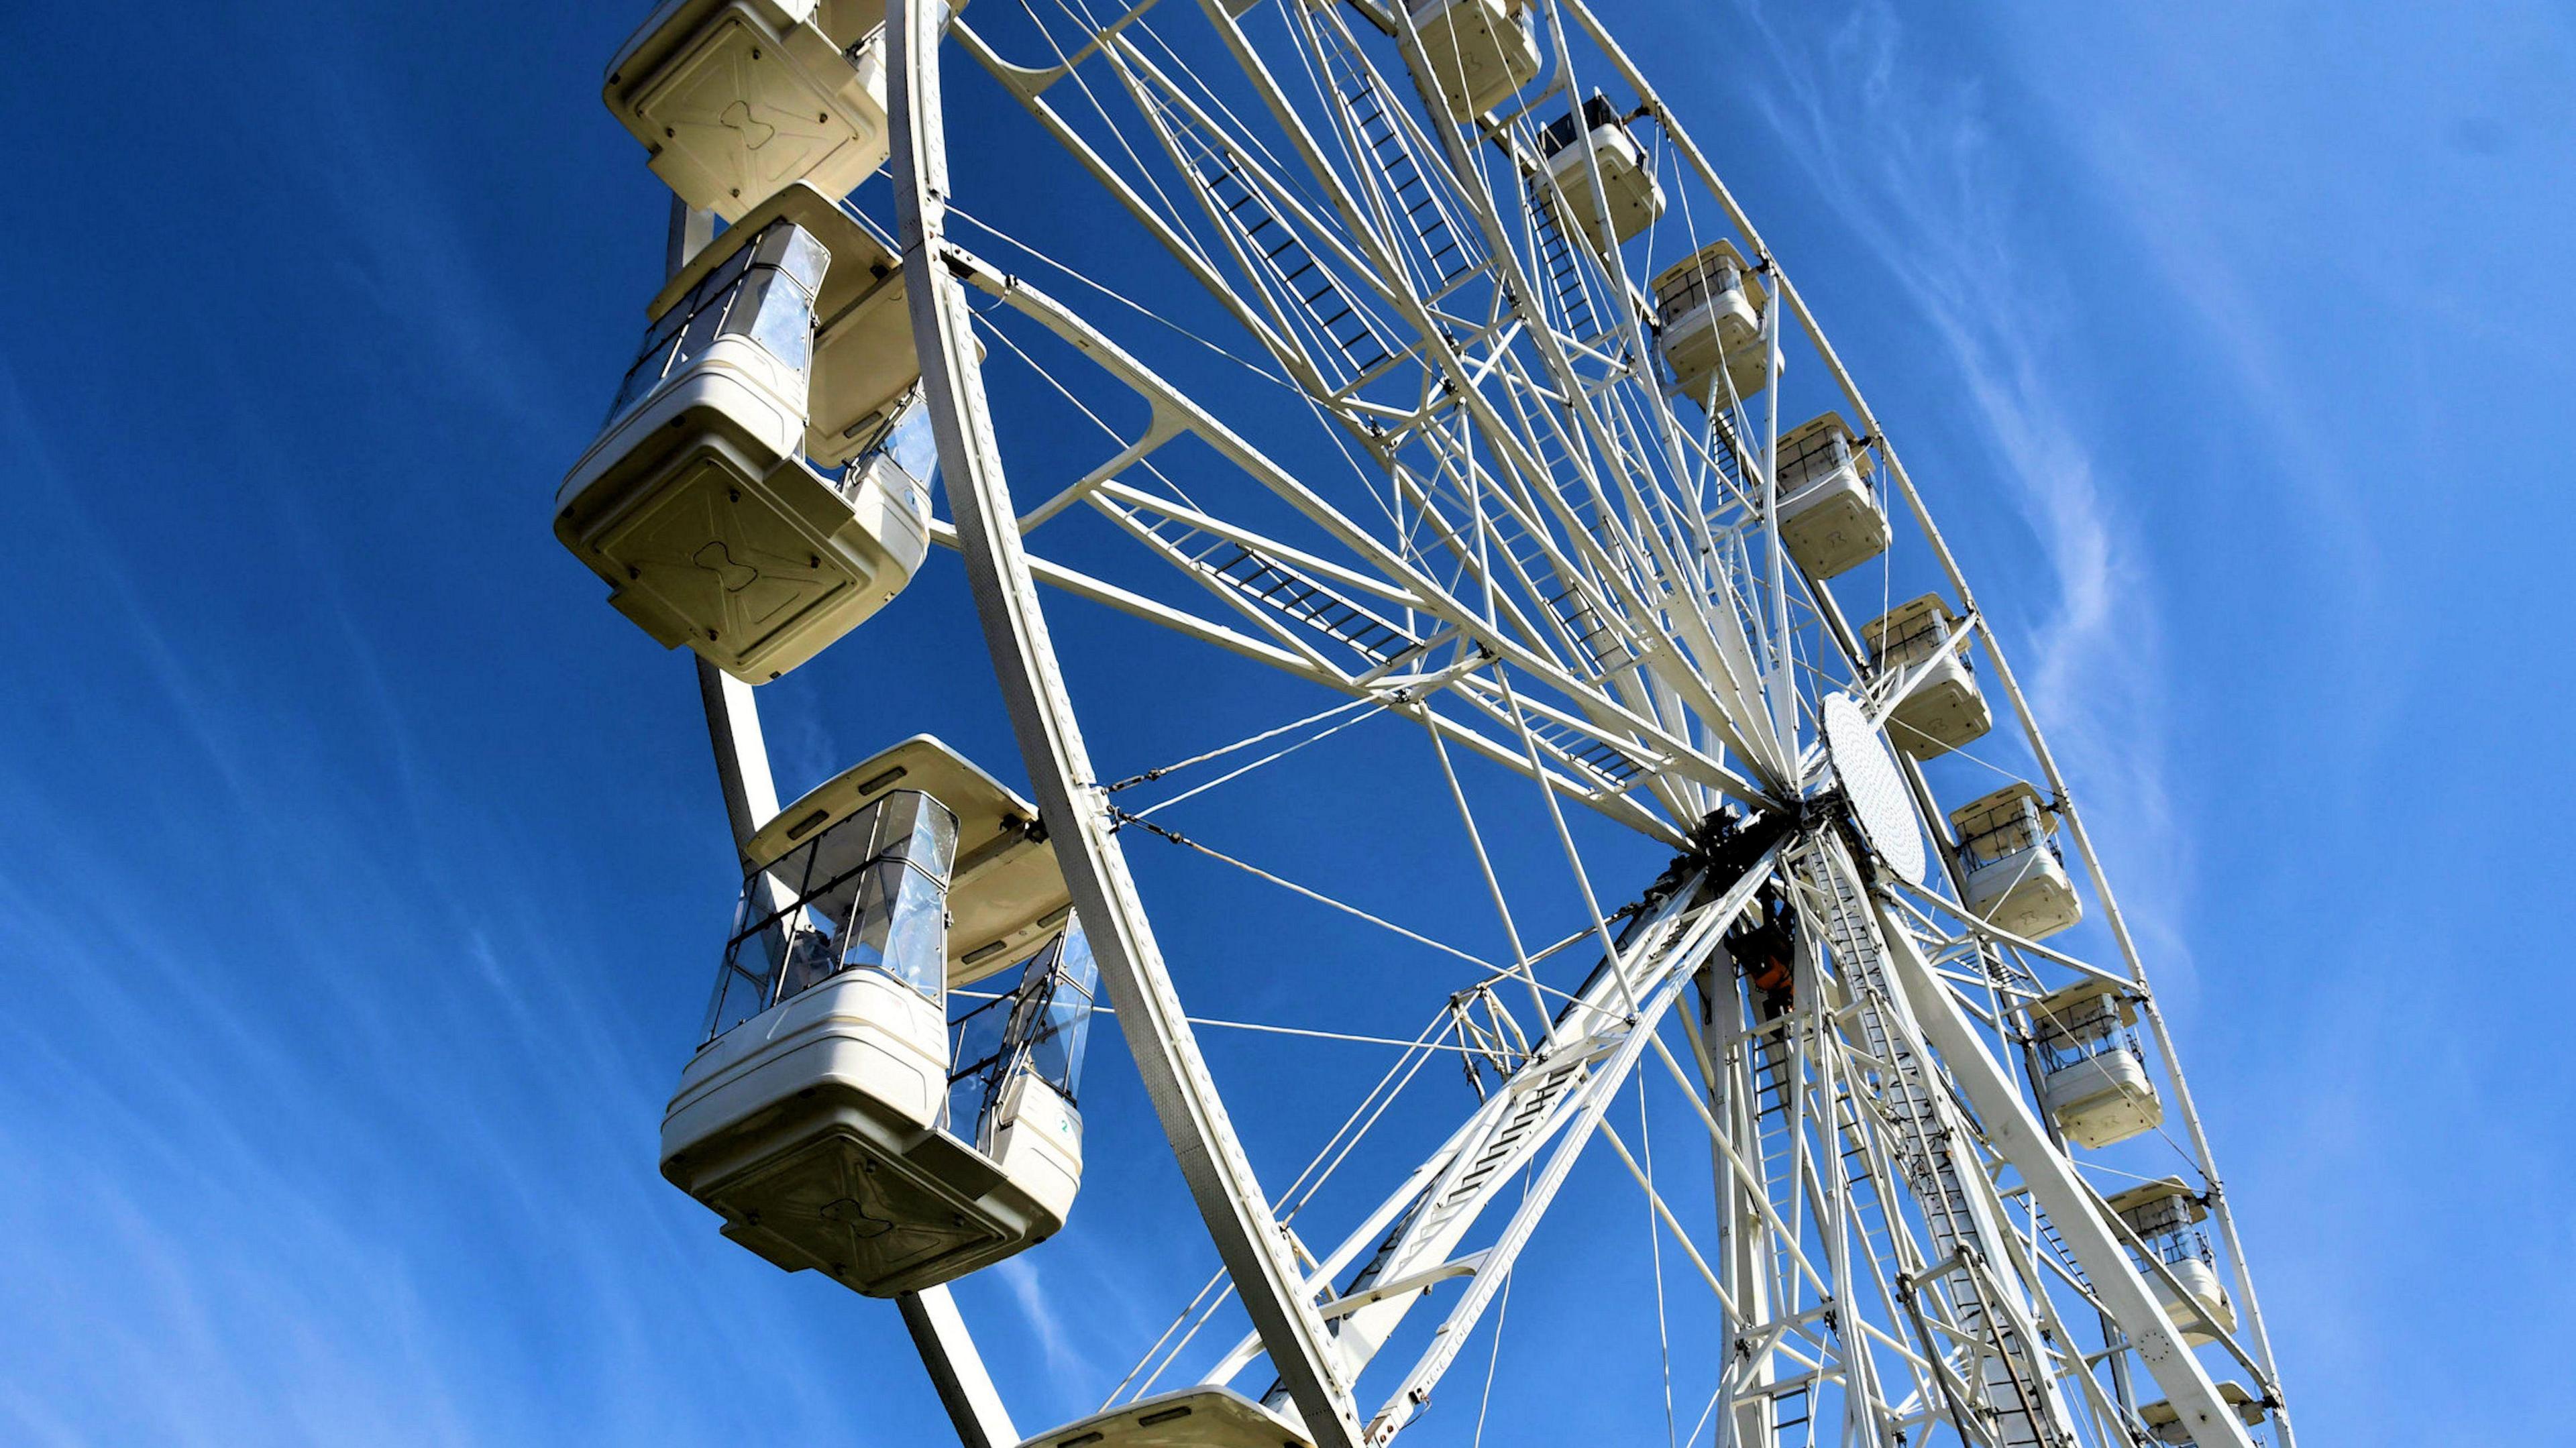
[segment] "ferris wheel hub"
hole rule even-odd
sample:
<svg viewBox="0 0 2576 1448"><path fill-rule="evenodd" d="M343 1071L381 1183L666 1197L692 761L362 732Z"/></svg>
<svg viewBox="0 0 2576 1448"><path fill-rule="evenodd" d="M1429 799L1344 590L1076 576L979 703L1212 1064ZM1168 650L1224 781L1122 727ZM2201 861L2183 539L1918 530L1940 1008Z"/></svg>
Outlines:
<svg viewBox="0 0 2576 1448"><path fill-rule="evenodd" d="M1922 885L1928 862L1913 802L1881 728L1872 724L1857 700L1838 691L1826 697L1821 712L1821 731L1834 775L1861 836L1881 863L1909 885Z"/></svg>

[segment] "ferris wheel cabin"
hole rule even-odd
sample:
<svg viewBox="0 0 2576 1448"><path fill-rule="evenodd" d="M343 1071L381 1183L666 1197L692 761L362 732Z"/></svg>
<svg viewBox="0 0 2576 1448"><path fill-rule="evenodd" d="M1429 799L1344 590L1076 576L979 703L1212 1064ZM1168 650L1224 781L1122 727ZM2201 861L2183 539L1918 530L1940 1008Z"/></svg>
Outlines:
<svg viewBox="0 0 2576 1448"><path fill-rule="evenodd" d="M2159 1443L2189 1445L2195 1442L2189 1428L2168 1400L2160 1399L2140 1404L2137 1413L2150 1438ZM2267 1417L2267 1409L2261 1400L2241 1382L2230 1380L2215 1383L2221 1402L2248 1428L2260 1426Z"/></svg>
<svg viewBox="0 0 2576 1448"><path fill-rule="evenodd" d="M1529 0L1418 0L1408 11L1420 43L1408 59L1458 124L1469 125L1536 78L1542 65Z"/></svg>
<svg viewBox="0 0 2576 1448"><path fill-rule="evenodd" d="M684 644L740 679L762 683L793 669L884 606L907 584L926 551L935 445L914 391L918 380L897 260L831 199L801 182L771 199L695 257L652 304L648 332L599 436L557 493L557 538L612 586L611 602L666 648Z"/></svg>
<svg viewBox="0 0 2576 1448"><path fill-rule="evenodd" d="M2028 1008L2033 1047L2038 1060L2040 1104L2069 1138L2095 1150L2136 1136L2162 1123L2162 1105L2146 1070L2135 1028L2137 1007L2122 991L2100 980L2087 979L2035 1001Z"/></svg>
<svg viewBox="0 0 2576 1448"><path fill-rule="evenodd" d="M1681 393L1713 410L1760 392L1767 383L1767 352L1760 335L1769 297L1759 277L1752 274L1732 242L1719 239L1663 272L1653 283L1656 312L1662 323L1660 348Z"/></svg>
<svg viewBox="0 0 2576 1448"><path fill-rule="evenodd" d="M1544 192L1561 225L1568 217L1597 252L1641 233L1663 213L1667 202L1643 151L1626 122L1604 96L1596 94L1584 103L1579 120L1572 112L1546 127L1540 135L1548 184ZM1591 154L1597 161L1601 184L1598 199L1585 166L1587 131Z"/></svg>
<svg viewBox="0 0 2576 1448"><path fill-rule="evenodd" d="M1140 1398L1025 1440L1021 1448L1313 1448L1307 1434L1292 1420L1227 1388L1201 1385Z"/></svg>
<svg viewBox="0 0 2576 1448"><path fill-rule="evenodd" d="M1040 1242L1061 1228L1080 1185L1082 1124L1073 1100L1097 982L1079 924L1031 806L935 739L922 735L871 758L790 805L746 846L750 869L719 977L706 1040L685 1070L662 1124L662 1174L724 1219L723 1233L784 1270L818 1270L867 1295L884 1296L948 1281ZM982 1012L990 1045L960 1066L947 1013L948 987L1022 965L1020 985Z"/></svg>
<svg viewBox="0 0 2576 1448"><path fill-rule="evenodd" d="M2017 781L1949 813L1959 836L1959 857L1965 873L1962 903L1969 912L2012 934L2036 941L2080 922L2083 909L2053 839L2056 815L2026 782Z"/></svg>
<svg viewBox="0 0 2576 1448"><path fill-rule="evenodd" d="M2145 1256L2135 1244L2129 1248L2147 1282L2187 1343L2200 1344L2215 1341L2220 1333L2232 1334L2238 1325L2232 1301L2223 1287L2208 1240L2199 1225L2209 1215L2206 1205L2177 1177L2138 1186L2107 1199L2107 1207L2143 1244ZM2183 1289L2179 1295L2147 1262L2150 1257L2162 1264Z"/></svg>
<svg viewBox="0 0 2576 1448"><path fill-rule="evenodd" d="M1886 516L1869 481L1873 460L1838 414L1830 411L1799 426L1779 439L1777 477L1780 534L1792 558L1814 579L1830 579L1886 552L1890 534Z"/></svg>
<svg viewBox="0 0 2576 1448"><path fill-rule="evenodd" d="M1862 636L1880 680L1903 670L1922 669L1923 675L1887 716L1889 741L1919 761L1951 752L1985 735L1992 726L1992 712L1978 685L1956 618L1939 594L1927 594L1899 606L1863 627Z"/></svg>
<svg viewBox="0 0 2576 1448"><path fill-rule="evenodd" d="M671 0L657 9L612 60L603 89L605 104L651 153L650 167L685 202L735 223L787 185L804 180L833 198L849 193L885 162L889 150L880 8L843 0Z"/></svg>

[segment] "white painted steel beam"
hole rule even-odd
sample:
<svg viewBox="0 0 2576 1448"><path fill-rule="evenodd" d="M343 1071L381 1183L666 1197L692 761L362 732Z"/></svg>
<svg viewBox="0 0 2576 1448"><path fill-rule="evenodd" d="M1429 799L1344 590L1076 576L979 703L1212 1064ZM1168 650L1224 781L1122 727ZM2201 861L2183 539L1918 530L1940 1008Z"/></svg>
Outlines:
<svg viewBox="0 0 2576 1448"><path fill-rule="evenodd" d="M901 1314L933 1382L933 1386L959 1434L963 1448L1014 1448L1020 1437L981 1360L962 1317L946 1285L901 1294L897 1300Z"/></svg>
<svg viewBox="0 0 2576 1448"><path fill-rule="evenodd" d="M728 821L739 853L756 831L777 815L780 809L752 686L729 675L704 658L694 656L701 699Z"/></svg>
<svg viewBox="0 0 2576 1448"><path fill-rule="evenodd" d="M1891 969L1927 1041L1938 1051L1947 1076L1973 1108L1988 1142L2015 1167L2093 1285L2095 1295L2122 1330L2200 1448L2251 1448L2248 1436L2125 1253L2096 1204L2095 1195L2032 1114L2005 1071L1984 1048L1983 1039L1915 945L1891 899L1872 896Z"/></svg>

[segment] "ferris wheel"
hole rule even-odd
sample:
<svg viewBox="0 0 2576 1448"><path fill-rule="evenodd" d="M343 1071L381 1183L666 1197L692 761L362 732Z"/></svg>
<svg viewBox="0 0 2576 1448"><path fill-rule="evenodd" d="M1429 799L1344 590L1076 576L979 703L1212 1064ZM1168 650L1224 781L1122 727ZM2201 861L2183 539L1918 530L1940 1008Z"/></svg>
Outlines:
<svg viewBox="0 0 2576 1448"><path fill-rule="evenodd" d="M648 634L694 651L745 879L708 1020L663 1122L663 1172L762 1258L898 1304L963 1441L978 1448L1355 1448L1393 1441L1513 1441L1514 1396L1723 1448L2294 1442L2234 1219L2138 947L1999 641L1885 430L1695 137L1585 0L1207 0L1101 8L1083 0L669 0L610 62L604 96L674 192L670 277L606 423L557 496L556 532ZM947 1283L1036 1247L1122 1182L1084 1182L1084 1045L1109 1007L1212 1249L1216 1271L1085 1417L1017 1425ZM894 741L782 807L761 745L755 686L812 666L907 587L933 548L959 554L1028 779L1028 797L929 735ZM1202 888L1250 939L1362 941L1367 990L1318 992L1250 1143L1241 1081L1209 1068L1211 963L1164 947ZM1220 673L1263 678L1254 727L1176 693L1150 743L1106 705ZM1573 1334L1636 1372L1496 1372L1526 1335ZM1510 1317L1514 1280L1574 1285L1580 1322ZM1265 828L1251 790L1317 800L1340 833ZM1366 866L1351 841L1402 842L1432 890ZM1608 1267L1612 1233L1651 1262L1646 1277Z"/></svg>

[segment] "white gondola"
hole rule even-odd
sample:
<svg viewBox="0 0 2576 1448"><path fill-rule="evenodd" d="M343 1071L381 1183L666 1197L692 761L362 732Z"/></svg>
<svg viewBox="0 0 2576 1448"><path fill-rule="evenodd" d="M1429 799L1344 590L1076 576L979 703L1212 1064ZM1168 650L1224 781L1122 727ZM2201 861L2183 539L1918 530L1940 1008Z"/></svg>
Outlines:
<svg viewBox="0 0 2576 1448"><path fill-rule="evenodd" d="M2189 1446L2196 1441L2168 1400L2160 1399L2138 1405L2138 1419L2155 1442ZM2215 1383L2221 1401L2248 1428L2260 1426L2267 1416L2266 1407L2260 1399L2242 1383L2231 1380Z"/></svg>
<svg viewBox="0 0 2576 1448"><path fill-rule="evenodd" d="M1463 125L1488 112L1538 76L1541 62L1529 0L1420 0L1409 8L1421 48L1408 50L1410 62L1440 97L1453 120Z"/></svg>
<svg viewBox="0 0 2576 1448"><path fill-rule="evenodd" d="M2090 978L2054 992L2030 1004L2028 1012L2033 1048L2039 1064L2039 1102L2069 1138L2088 1148L2098 1149L2138 1135L2162 1123L2161 1102L2149 1077L2135 1032L2136 1005L2117 988Z"/></svg>
<svg viewBox="0 0 2576 1448"><path fill-rule="evenodd" d="M1639 142L1606 98L1596 94L1584 104L1580 124L1571 113L1548 126L1541 134L1548 183L1543 192L1561 220L1570 219L1597 252L1639 234L1663 214L1666 200ZM1585 166L1585 130L1599 170L1600 195L1597 199ZM1608 224L1603 223L1606 200Z"/></svg>
<svg viewBox="0 0 2576 1448"><path fill-rule="evenodd" d="M1661 351L1681 393L1696 402L1719 409L1762 390L1767 379L1767 350L1761 339L1763 315L1770 302L1767 290L1730 241L1718 240L1664 271L1653 283L1656 312L1661 321Z"/></svg>
<svg viewBox="0 0 2576 1448"><path fill-rule="evenodd" d="M947 1281L1043 1241L1062 1226L1080 1183L1082 1126L1073 1099L1094 993L1089 954L1027 802L926 735L871 758L788 807L746 846L750 870L704 1043L685 1071L662 1124L662 1174L724 1218L724 1234L785 1270L820 1270L860 1292L879 1297ZM1027 961L1020 986L987 1011L993 1046L953 1075L946 993L951 980L999 969L992 961ZM1027 943L963 964L977 932ZM958 1098L976 1115L961 1137ZM950 916L979 923L961 935L946 924Z"/></svg>
<svg viewBox="0 0 2576 1448"><path fill-rule="evenodd" d="M906 586L926 551L935 451L923 409L908 397L918 380L897 266L885 248L826 196L801 183L780 194L694 259L654 302L646 338L600 434L557 493L556 535L612 587L612 603L665 647L685 644L738 678L763 683L796 667L876 612Z"/></svg>
<svg viewBox="0 0 2576 1448"><path fill-rule="evenodd" d="M1307 1434L1289 1419L1226 1388L1203 1385L1157 1394L1118 1406L1025 1440L1021 1448L1312 1448Z"/></svg>
<svg viewBox="0 0 2576 1448"><path fill-rule="evenodd" d="M1968 911L2007 932L2035 941L2077 924L2083 908L2052 837L2056 817L2028 783L2018 781L1949 813L1958 834L1960 857L1964 872L1963 903Z"/></svg>
<svg viewBox="0 0 2576 1448"><path fill-rule="evenodd" d="M1792 558L1814 579L1830 579L1886 552L1890 534L1887 519L1870 482L1873 460L1837 412L1827 412L1780 437L1777 477L1781 534Z"/></svg>
<svg viewBox="0 0 2576 1448"><path fill-rule="evenodd" d="M1861 632L1877 674L1883 679L1899 671L1923 668L1924 673L1886 718L1889 741L1918 760L1928 760L1982 738L1992 727L1992 710L1983 696L1964 646L1954 646L1958 621L1939 594L1926 594L1894 609L1866 625Z"/></svg>
<svg viewBox="0 0 2576 1448"><path fill-rule="evenodd" d="M630 37L611 63L602 92L607 105L651 153L650 167L688 204L736 222L786 186L804 181L835 197L849 193L884 163L889 151L880 7L812 0L668 0Z"/></svg>
<svg viewBox="0 0 2576 1448"><path fill-rule="evenodd" d="M1096 970L1085 938L1067 910L1060 908L1037 953L1026 962L1018 987L957 1022L949 1122L971 1122L975 1149L999 1167L1007 1181L1034 1201L1049 1220L1060 1223L1068 1215L1082 1176L1082 1125L1071 1092L1079 1077L1096 990ZM949 979L957 981L958 967L952 955ZM1028 852L1052 860L1052 852L1041 848Z"/></svg>
<svg viewBox="0 0 2576 1448"><path fill-rule="evenodd" d="M2130 1249L2148 1283L2187 1343L2198 1344L2215 1341L2219 1333L2233 1334L2238 1324L2232 1302L2221 1282L2208 1241L2198 1225L2208 1214L2206 1205L2178 1178L2167 1178L2135 1187L2108 1199L2107 1206L2145 1246L2143 1258L2135 1245ZM2149 1265L2148 1258L2161 1262L2183 1289L2179 1294Z"/></svg>

